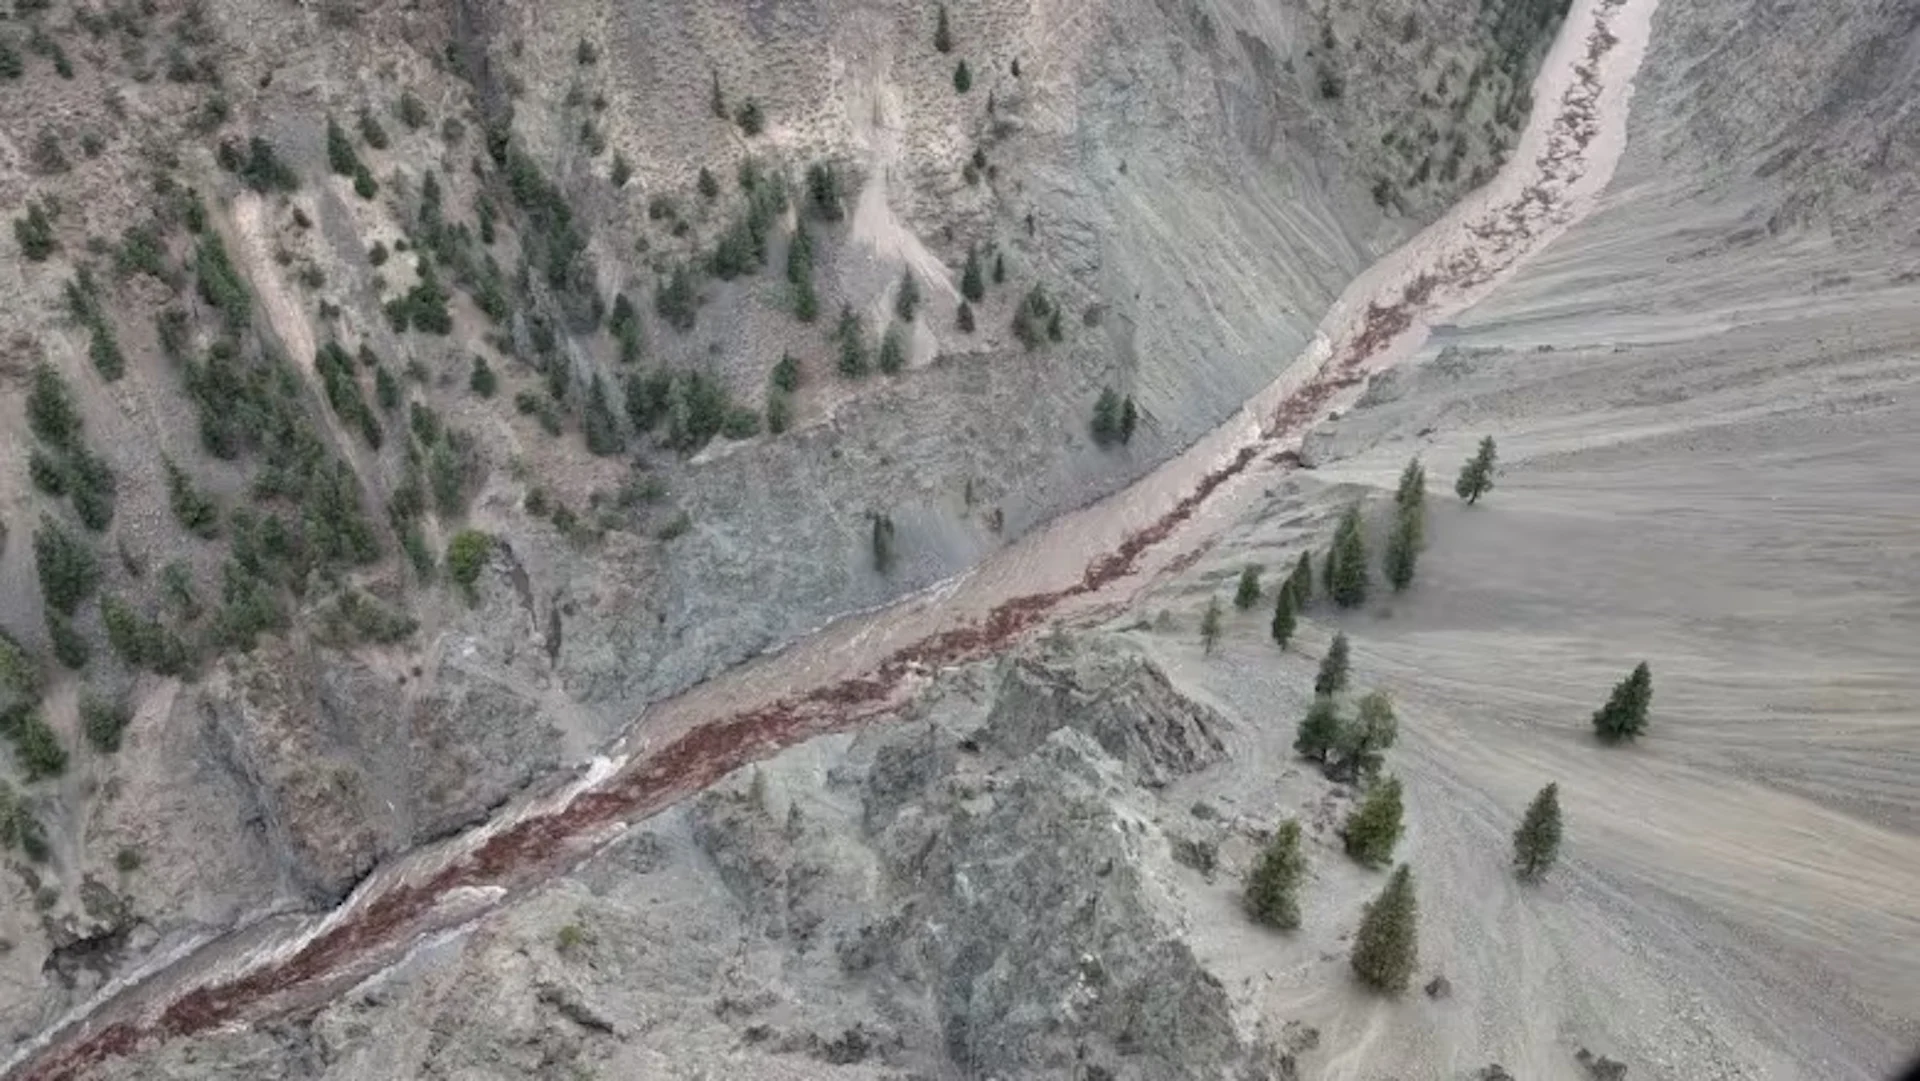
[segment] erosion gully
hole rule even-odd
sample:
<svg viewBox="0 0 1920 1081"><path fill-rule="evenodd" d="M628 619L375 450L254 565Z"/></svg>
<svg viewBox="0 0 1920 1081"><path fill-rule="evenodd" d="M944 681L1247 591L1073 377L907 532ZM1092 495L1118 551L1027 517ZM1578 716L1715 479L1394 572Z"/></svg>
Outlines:
<svg viewBox="0 0 1920 1081"><path fill-rule="evenodd" d="M627 828L746 764L818 735L850 729L899 707L938 668L989 657L1046 622L1112 611L1154 577L1189 565L1223 523L1274 477L1298 466L1298 441L1312 425L1356 399L1370 375L1414 353L1434 323L1469 307L1593 206L1617 162L1624 142L1626 107L1656 0L1577 0L1534 85L1537 107L1510 161L1494 180L1357 279L1330 312L1311 348L1227 424L1123 493L1063 517L953 582L888 609L833 623L800 642L647 710L623 742L566 785L511 809L470 833L410 854L375 873L336 909L311 921L211 943L114 987L14 1053L7 1076L45 1081L79 1078L108 1059L211 1030L310 1014L343 991L404 959L416 947L467 926L510 899L576 866Z"/></svg>

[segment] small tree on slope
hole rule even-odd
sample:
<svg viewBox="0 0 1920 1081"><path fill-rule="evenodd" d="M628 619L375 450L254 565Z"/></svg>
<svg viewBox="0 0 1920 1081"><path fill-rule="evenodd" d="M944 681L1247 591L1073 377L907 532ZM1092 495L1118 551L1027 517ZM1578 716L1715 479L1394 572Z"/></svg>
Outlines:
<svg viewBox="0 0 1920 1081"><path fill-rule="evenodd" d="M1242 611L1250 610L1260 599L1262 593L1259 581L1260 569L1256 566L1250 565L1243 569L1239 579L1234 599L1235 607Z"/></svg>
<svg viewBox="0 0 1920 1081"><path fill-rule="evenodd" d="M1524 881L1538 881L1549 871L1556 860L1562 833L1561 815L1557 795L1557 784L1550 783L1540 791L1530 805L1514 837L1514 853L1513 864L1517 875Z"/></svg>
<svg viewBox="0 0 1920 1081"><path fill-rule="evenodd" d="M1343 608L1357 607L1365 603L1368 583L1368 560L1358 504L1349 507L1342 519L1330 556L1331 567L1328 589L1336 603Z"/></svg>
<svg viewBox="0 0 1920 1081"><path fill-rule="evenodd" d="M1250 873L1246 883L1244 901L1247 912L1255 921L1280 930L1293 930L1301 923L1296 891L1307 867L1300 849L1300 828L1297 820L1289 819L1277 829L1261 857Z"/></svg>
<svg viewBox="0 0 1920 1081"><path fill-rule="evenodd" d="M1380 894L1367 908L1356 936L1350 960L1356 976L1369 987L1388 993L1398 993L1406 988L1418 963L1417 930L1418 913L1413 880L1408 865L1401 864Z"/></svg>
<svg viewBox="0 0 1920 1081"><path fill-rule="evenodd" d="M1424 467L1416 456L1405 467L1399 481L1395 497L1396 505L1402 508L1423 505L1424 501L1425 479Z"/></svg>
<svg viewBox="0 0 1920 1081"><path fill-rule="evenodd" d="M1389 698L1383 691L1373 691L1360 701L1357 717L1341 725L1335 748L1339 755L1340 766L1339 775L1348 780L1374 777L1381 769L1383 752L1391 747L1397 739L1397 720Z"/></svg>
<svg viewBox="0 0 1920 1081"><path fill-rule="evenodd" d="M1456 484L1456 493L1471 505L1479 498L1494 487L1493 475L1496 456L1495 442L1491 436L1485 436L1480 444L1477 454L1463 466Z"/></svg>
<svg viewBox="0 0 1920 1081"><path fill-rule="evenodd" d="M1296 563L1288 584L1294 595L1294 605L1297 610L1303 610L1312 602L1313 580L1311 553L1304 550Z"/></svg>
<svg viewBox="0 0 1920 1081"><path fill-rule="evenodd" d="M1606 704L1592 716L1596 733L1603 741L1611 743L1634 739L1645 729L1652 694L1650 670L1646 662L1640 662L1627 678L1615 686Z"/></svg>
<svg viewBox="0 0 1920 1081"><path fill-rule="evenodd" d="M1338 741L1341 723L1337 707L1330 697L1320 696L1315 699L1306 716L1298 725L1294 750L1305 757L1324 762Z"/></svg>
<svg viewBox="0 0 1920 1081"><path fill-rule="evenodd" d="M1286 649L1296 628L1296 620L1294 610L1294 594L1290 583L1285 583L1278 591L1271 626L1271 633L1275 642L1282 650Z"/></svg>
<svg viewBox="0 0 1920 1081"><path fill-rule="evenodd" d="M1205 654L1210 654L1221 635L1222 611L1218 596L1209 598L1208 606L1203 615L1200 630Z"/></svg>
<svg viewBox="0 0 1920 1081"><path fill-rule="evenodd" d="M1423 524L1424 506L1418 502L1410 505L1402 505L1397 512L1395 525L1383 557L1383 571L1395 592L1403 592L1413 581L1424 530Z"/></svg>
<svg viewBox="0 0 1920 1081"><path fill-rule="evenodd" d="M1349 673L1349 644L1344 632L1337 632L1319 668L1314 688L1316 695L1331 695L1346 689Z"/></svg>
<svg viewBox="0 0 1920 1081"><path fill-rule="evenodd" d="M1401 782L1396 778L1388 777L1371 788L1362 804L1349 817L1343 829L1343 840L1347 854L1361 864L1370 867L1382 867L1389 861L1403 829L1403 799Z"/></svg>

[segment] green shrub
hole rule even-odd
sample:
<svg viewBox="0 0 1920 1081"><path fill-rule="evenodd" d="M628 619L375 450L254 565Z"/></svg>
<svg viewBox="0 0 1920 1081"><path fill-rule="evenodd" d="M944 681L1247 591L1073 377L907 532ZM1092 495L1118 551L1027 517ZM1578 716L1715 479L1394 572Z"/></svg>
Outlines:
<svg viewBox="0 0 1920 1081"><path fill-rule="evenodd" d="M15 236L23 255L31 262L44 262L59 246L49 217L38 202L29 202L26 215L13 221Z"/></svg>
<svg viewBox="0 0 1920 1081"><path fill-rule="evenodd" d="M65 468L59 460L43 452L40 448L36 447L29 454L29 477L36 488L47 495L57 498L65 496L68 488Z"/></svg>
<svg viewBox="0 0 1920 1081"><path fill-rule="evenodd" d="M39 362L35 367L26 405L30 429L36 437L56 448L68 448L80 431L81 422L66 383L56 370L44 362Z"/></svg>
<svg viewBox="0 0 1920 1081"><path fill-rule="evenodd" d="M197 489L189 476L169 459L164 462L166 472L170 507L177 522L191 534L202 539L211 539L219 533L219 509L213 499Z"/></svg>
<svg viewBox="0 0 1920 1081"><path fill-rule="evenodd" d="M722 434L728 438L736 440L750 438L758 434L761 423L760 415L749 407L737 406L728 410L722 425Z"/></svg>
<svg viewBox="0 0 1920 1081"><path fill-rule="evenodd" d="M60 744L57 736L36 710L17 710L7 726L7 733L14 743L16 754L30 782L64 773L69 755Z"/></svg>
<svg viewBox="0 0 1920 1081"><path fill-rule="evenodd" d="M76 515L85 527L95 532L103 531L111 524L115 505L116 480L105 460L83 448L74 448L69 459L68 479Z"/></svg>
<svg viewBox="0 0 1920 1081"><path fill-rule="evenodd" d="M119 597L110 595L102 599L101 611L109 642L119 656L132 667L147 669L166 675L184 674L188 664L187 650L183 641L159 622L142 616Z"/></svg>
<svg viewBox="0 0 1920 1081"><path fill-rule="evenodd" d="M972 84L972 73L966 61L963 59L958 62L953 74L953 83L956 93L964 95L970 91Z"/></svg>
<svg viewBox="0 0 1920 1081"><path fill-rule="evenodd" d="M467 529L459 532L449 541L446 556L449 577L460 586L471 602L477 597L475 586L494 548L495 540L488 534L479 530Z"/></svg>
<svg viewBox="0 0 1920 1081"><path fill-rule="evenodd" d="M582 420L583 433L589 453L603 457L617 454L625 450L625 442L616 418L608 402L604 385L597 373L591 380Z"/></svg>
<svg viewBox="0 0 1920 1081"><path fill-rule="evenodd" d="M692 272L684 263L674 268L667 281L655 291L655 311L674 328L683 332L689 331L694 327L697 316L697 292Z"/></svg>
<svg viewBox="0 0 1920 1081"><path fill-rule="evenodd" d="M764 118L760 107L755 99L748 99L738 107L735 113L735 119L742 132L749 137L760 135L764 128Z"/></svg>
<svg viewBox="0 0 1920 1081"><path fill-rule="evenodd" d="M842 220L845 213L838 176L832 165L824 162L815 162L809 166L806 176L808 206L812 214L819 219L830 222Z"/></svg>
<svg viewBox="0 0 1920 1081"><path fill-rule="evenodd" d="M384 129L370 109L363 107L358 113L358 126L362 138L370 148L377 150L389 149L390 141Z"/></svg>
<svg viewBox="0 0 1920 1081"><path fill-rule="evenodd" d="M327 121L326 145L329 167L332 172L343 177L352 177L362 166L349 134L333 117L329 116Z"/></svg>
<svg viewBox="0 0 1920 1081"><path fill-rule="evenodd" d="M74 670L82 669L89 663L91 656L91 645L69 619L50 609L45 612L47 626L54 656L64 667Z"/></svg>
<svg viewBox="0 0 1920 1081"><path fill-rule="evenodd" d="M1057 317L1057 311L1042 286L1035 284L1017 306L1013 322L1013 334L1030 351L1043 345L1048 336L1048 327Z"/></svg>
<svg viewBox="0 0 1920 1081"><path fill-rule="evenodd" d="M904 336L898 326L890 326L883 337L878 359L878 367L885 374L897 374L905 365L905 345Z"/></svg>
<svg viewBox="0 0 1920 1081"><path fill-rule="evenodd" d="M0 628L0 696L0 708L23 702L37 702L45 684L39 666L30 653L10 634Z"/></svg>
<svg viewBox="0 0 1920 1081"><path fill-rule="evenodd" d="M75 538L52 519L44 518L33 536L36 566L43 598L53 610L70 616L99 584L101 572L96 558L83 542Z"/></svg>
<svg viewBox="0 0 1920 1081"><path fill-rule="evenodd" d="M81 693L79 708L83 732L87 741L101 753L114 753L120 748L124 731L132 719L131 709L122 701L102 697L89 690Z"/></svg>
<svg viewBox="0 0 1920 1081"><path fill-rule="evenodd" d="M470 389L480 397L490 399L496 395L498 384L497 377L483 356L476 354L473 358L473 363L469 381Z"/></svg>

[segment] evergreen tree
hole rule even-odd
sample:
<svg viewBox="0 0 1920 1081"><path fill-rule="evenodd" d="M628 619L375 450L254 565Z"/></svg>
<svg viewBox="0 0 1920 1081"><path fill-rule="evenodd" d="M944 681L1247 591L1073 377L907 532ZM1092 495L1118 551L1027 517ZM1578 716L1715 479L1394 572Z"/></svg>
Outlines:
<svg viewBox="0 0 1920 1081"><path fill-rule="evenodd" d="M1369 867L1385 866L1403 831L1403 810L1402 787L1398 778L1389 777L1370 787L1362 804L1350 814L1343 830L1343 841L1347 854L1358 862Z"/></svg>
<svg viewBox="0 0 1920 1081"><path fill-rule="evenodd" d="M1138 421L1138 410L1132 396L1128 395L1123 399L1121 407L1119 429L1120 440L1123 445L1129 443L1136 429Z"/></svg>
<svg viewBox="0 0 1920 1081"><path fill-rule="evenodd" d="M1293 603L1296 610L1303 610L1311 604L1313 593L1313 575L1310 551L1303 551L1296 563L1289 582L1289 587L1293 594Z"/></svg>
<svg viewBox="0 0 1920 1081"><path fill-rule="evenodd" d="M1337 740L1341 776L1350 781L1376 776L1382 764L1382 754L1397 740L1397 720L1389 697L1383 692L1375 691L1362 698L1355 718L1341 726Z"/></svg>
<svg viewBox="0 0 1920 1081"><path fill-rule="evenodd" d="M870 545L876 570L883 575L889 573L894 563L894 541L895 527L889 515L875 512L872 516Z"/></svg>
<svg viewBox="0 0 1920 1081"><path fill-rule="evenodd" d="M43 361L36 364L26 403L29 426L34 435L51 446L58 448L66 448L79 434L82 423L66 382L53 367Z"/></svg>
<svg viewBox="0 0 1920 1081"><path fill-rule="evenodd" d="M44 517L33 538L36 565L43 599L49 608L64 615L72 615L82 601L92 594L102 577L98 562L90 549L52 519Z"/></svg>
<svg viewBox="0 0 1920 1081"><path fill-rule="evenodd" d="M1481 442L1476 456L1464 465L1456 483L1456 493L1471 505L1494 487L1494 470L1496 451L1494 439L1487 435Z"/></svg>
<svg viewBox="0 0 1920 1081"><path fill-rule="evenodd" d="M1336 632L1319 668L1314 688L1316 695L1332 695L1344 690L1348 684L1350 657L1349 642L1344 632Z"/></svg>
<svg viewBox="0 0 1920 1081"><path fill-rule="evenodd" d="M1331 697L1322 695L1316 697L1306 716L1298 725L1293 749L1302 756L1324 763L1335 746L1342 726L1337 707Z"/></svg>
<svg viewBox="0 0 1920 1081"><path fill-rule="evenodd" d="M1355 974L1366 985L1380 991L1395 993L1405 990L1418 963L1417 930L1417 904L1413 879L1409 867L1401 864L1380 894L1367 908L1355 937L1350 959Z"/></svg>
<svg viewBox="0 0 1920 1081"><path fill-rule="evenodd" d="M1254 565L1250 565L1244 568L1239 578L1234 599L1235 607L1243 612L1250 609L1261 600L1262 591L1259 580L1260 568Z"/></svg>
<svg viewBox="0 0 1920 1081"><path fill-rule="evenodd" d="M1218 597L1211 597L1202 619L1200 630L1205 653L1210 655L1222 632L1222 611Z"/></svg>
<svg viewBox="0 0 1920 1081"><path fill-rule="evenodd" d="M1561 816L1557 795L1557 784L1551 782L1539 792L1528 808L1521 824L1514 835L1514 851L1513 864L1516 872L1523 881L1537 881L1549 871L1556 860L1562 833Z"/></svg>
<svg viewBox="0 0 1920 1081"><path fill-rule="evenodd" d="M1423 466L1417 456L1409 461L1400 478L1395 497L1396 505L1403 508L1424 504L1425 475Z"/></svg>
<svg viewBox="0 0 1920 1081"><path fill-rule="evenodd" d="M937 22L933 40L934 49L943 54L950 52L953 44L951 34L948 11L945 5L940 4L937 11Z"/></svg>
<svg viewBox="0 0 1920 1081"><path fill-rule="evenodd" d="M1423 533L1422 516L1425 508L1417 502L1409 505L1402 504L1396 515L1396 521L1383 557L1383 571L1395 592L1404 591L1413 581Z"/></svg>
<svg viewBox="0 0 1920 1081"><path fill-rule="evenodd" d="M625 447L624 438L608 400L604 384L597 374L592 379L583 417L583 433L589 453L604 457L621 453Z"/></svg>
<svg viewBox="0 0 1920 1081"><path fill-rule="evenodd" d="M1359 506L1355 504L1349 507L1342 519L1330 556L1333 566L1329 588L1334 600L1340 607L1350 608L1362 605L1366 599L1368 583L1368 559L1360 517Z"/></svg>
<svg viewBox="0 0 1920 1081"><path fill-rule="evenodd" d="M1290 583L1285 583L1277 592L1275 607L1271 625L1272 636L1276 643L1282 650L1286 649L1296 628L1296 619L1294 610L1293 591Z"/></svg>
<svg viewBox="0 0 1920 1081"><path fill-rule="evenodd" d="M963 300L959 306L956 315L956 327L963 333L970 334L974 332L976 326L974 314L970 303Z"/></svg>
<svg viewBox="0 0 1920 1081"><path fill-rule="evenodd" d="M895 374L903 368L905 361L905 343L903 335L898 325L890 326L884 334L878 357L878 367L885 374Z"/></svg>
<svg viewBox="0 0 1920 1081"><path fill-rule="evenodd" d="M349 134L331 115L327 120L326 144L329 166L334 174L351 178L361 166Z"/></svg>
<svg viewBox="0 0 1920 1081"><path fill-rule="evenodd" d="M961 291L965 300L976 303L984 299L985 287L978 249L977 245L970 248L964 268L961 283Z"/></svg>
<svg viewBox="0 0 1920 1081"><path fill-rule="evenodd" d="M1006 270L1002 253L996 252L995 254L991 277L993 284L999 285L1004 283L1006 279Z"/></svg>
<svg viewBox="0 0 1920 1081"><path fill-rule="evenodd" d="M844 304L835 333L841 345L839 368L842 375L851 378L861 378L868 374L869 364L861 320L848 303Z"/></svg>
<svg viewBox="0 0 1920 1081"><path fill-rule="evenodd" d="M1300 848L1300 829L1298 821L1290 819L1276 829L1260 859L1249 874L1245 887L1244 903L1248 913L1255 921L1280 930L1293 930L1301 923L1296 891L1305 874L1306 862Z"/></svg>
<svg viewBox="0 0 1920 1081"><path fill-rule="evenodd" d="M497 377L483 356L474 354L470 378L470 389L483 398L492 398L497 391Z"/></svg>
<svg viewBox="0 0 1920 1081"><path fill-rule="evenodd" d="M972 77L970 69L966 61L962 59L957 65L953 77L953 82L956 93L965 94L970 90L972 83Z"/></svg>
<svg viewBox="0 0 1920 1081"><path fill-rule="evenodd" d="M1096 444L1104 448L1120 440L1121 412L1121 398L1111 387L1103 387L1094 407L1090 428L1091 434Z"/></svg>
<svg viewBox="0 0 1920 1081"><path fill-rule="evenodd" d="M921 297L919 287L911 269L904 272L896 295L895 307L896 313L902 321L913 322Z"/></svg>
<svg viewBox="0 0 1920 1081"><path fill-rule="evenodd" d="M1605 706L1593 715L1593 724L1597 734L1604 742L1618 742L1635 738L1645 729L1652 695L1650 668L1642 661L1627 678L1615 686Z"/></svg>

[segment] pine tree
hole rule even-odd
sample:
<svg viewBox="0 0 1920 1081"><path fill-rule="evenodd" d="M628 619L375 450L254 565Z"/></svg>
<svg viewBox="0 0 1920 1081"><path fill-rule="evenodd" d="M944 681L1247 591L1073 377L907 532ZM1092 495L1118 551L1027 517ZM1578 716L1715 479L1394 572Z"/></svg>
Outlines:
<svg viewBox="0 0 1920 1081"><path fill-rule="evenodd" d="M972 83L972 77L970 69L966 61L962 59L957 65L953 77L953 83L956 93L965 94L970 90Z"/></svg>
<svg viewBox="0 0 1920 1081"><path fill-rule="evenodd" d="M1317 696L1304 719L1298 724L1294 750L1303 756L1324 763L1337 742L1343 724L1332 697Z"/></svg>
<svg viewBox="0 0 1920 1081"><path fill-rule="evenodd" d="M1361 699L1356 717L1341 726L1336 742L1340 766L1339 775L1348 781L1375 777L1382 766L1382 754L1397 741L1397 720L1390 699L1384 692L1375 691Z"/></svg>
<svg viewBox="0 0 1920 1081"><path fill-rule="evenodd" d="M1244 901L1247 912L1255 921L1280 930L1292 930L1300 925L1300 913L1296 894L1307 867L1300 849L1300 828L1297 820L1288 819L1275 831L1264 852L1246 881Z"/></svg>
<svg viewBox="0 0 1920 1081"><path fill-rule="evenodd" d="M883 337L878 359L878 367L884 374L895 374L904 367L906 356L906 349L904 336L897 325L889 326Z"/></svg>
<svg viewBox="0 0 1920 1081"><path fill-rule="evenodd" d="M1002 253L996 252L992 269L991 278L992 282L997 285L1005 282L1007 273Z"/></svg>
<svg viewBox="0 0 1920 1081"><path fill-rule="evenodd" d="M1615 686L1605 706L1593 715L1593 725L1599 737L1605 742L1616 742L1634 739L1645 729L1652 695L1650 668L1642 661L1627 678Z"/></svg>
<svg viewBox="0 0 1920 1081"><path fill-rule="evenodd" d="M1333 566L1329 588L1334 600L1340 607L1350 608L1362 605L1366 599L1368 583L1368 559L1360 517L1359 506L1355 504L1349 507L1343 516L1330 556Z"/></svg>
<svg viewBox="0 0 1920 1081"><path fill-rule="evenodd" d="M1120 441L1123 445L1129 443L1136 429L1138 421L1138 409L1132 396L1128 395L1123 399L1121 408L1119 430Z"/></svg>
<svg viewBox="0 0 1920 1081"><path fill-rule="evenodd" d="M1410 586L1414 578L1417 561L1423 538L1423 503L1401 504L1396 516L1396 521L1383 557L1383 570L1394 591L1401 592Z"/></svg>
<svg viewBox="0 0 1920 1081"><path fill-rule="evenodd" d="M1494 468L1496 456L1496 450L1494 438L1486 435L1481 442L1476 456L1463 466L1456 484L1456 493L1471 505L1475 504L1479 498L1494 487Z"/></svg>
<svg viewBox="0 0 1920 1081"><path fill-rule="evenodd" d="M1557 784L1551 782L1539 792L1528 808L1521 824L1515 833L1513 865L1518 876L1524 881L1538 881L1549 871L1556 860L1562 833L1561 816L1557 795Z"/></svg>
<svg viewBox="0 0 1920 1081"><path fill-rule="evenodd" d="M1234 599L1235 607L1242 611L1250 610L1260 600L1262 593L1259 581L1260 567L1252 565L1244 568L1239 578Z"/></svg>
<svg viewBox="0 0 1920 1081"><path fill-rule="evenodd" d="M950 52L953 44L951 34L948 11L945 5L938 5L937 17L937 23L933 41L934 48L939 52L944 54Z"/></svg>
<svg viewBox="0 0 1920 1081"><path fill-rule="evenodd" d="M904 322L913 322L920 298L920 291L911 269L904 272L896 296L896 313Z"/></svg>
<svg viewBox="0 0 1920 1081"><path fill-rule="evenodd" d="M1417 930L1417 903L1412 875L1407 864L1401 864L1380 894L1367 908L1357 932L1350 960L1356 976L1366 985L1380 991L1395 993L1405 990L1418 963Z"/></svg>
<svg viewBox="0 0 1920 1081"><path fill-rule="evenodd" d="M964 268L961 283L962 296L969 302L979 302L984 298L985 288L978 247L970 247Z"/></svg>
<svg viewBox="0 0 1920 1081"><path fill-rule="evenodd" d="M1289 582L1283 585L1277 592L1275 607L1271 625L1272 636L1276 643L1282 650L1286 649L1296 628L1296 619L1294 610L1293 591Z"/></svg>
<svg viewBox="0 0 1920 1081"><path fill-rule="evenodd" d="M1338 693L1346 688L1349 675L1349 642L1344 632L1337 632L1333 639L1317 673L1314 690L1317 695L1330 695Z"/></svg>
<svg viewBox="0 0 1920 1081"><path fill-rule="evenodd" d="M1358 862L1369 867L1380 867L1388 862L1403 830L1403 810L1402 787L1398 778L1388 777L1370 788L1363 802L1348 818L1343 830L1343 841L1347 854Z"/></svg>
<svg viewBox="0 0 1920 1081"><path fill-rule="evenodd" d="M957 309L956 318L956 327L963 333L970 334L974 332L976 325L973 310L970 303L963 300Z"/></svg>
<svg viewBox="0 0 1920 1081"><path fill-rule="evenodd" d="M1297 561L1289 582L1289 587L1293 594L1293 602L1296 610L1303 610L1311 604L1313 593L1313 575L1310 551L1303 551Z"/></svg>
<svg viewBox="0 0 1920 1081"><path fill-rule="evenodd" d="M1424 467L1416 456L1409 461L1400 478L1395 497L1396 505L1402 508L1424 504L1425 476Z"/></svg>
<svg viewBox="0 0 1920 1081"><path fill-rule="evenodd" d="M1221 635L1222 625L1222 612L1218 596L1209 598L1208 606L1203 615L1200 631L1205 653L1210 654Z"/></svg>

